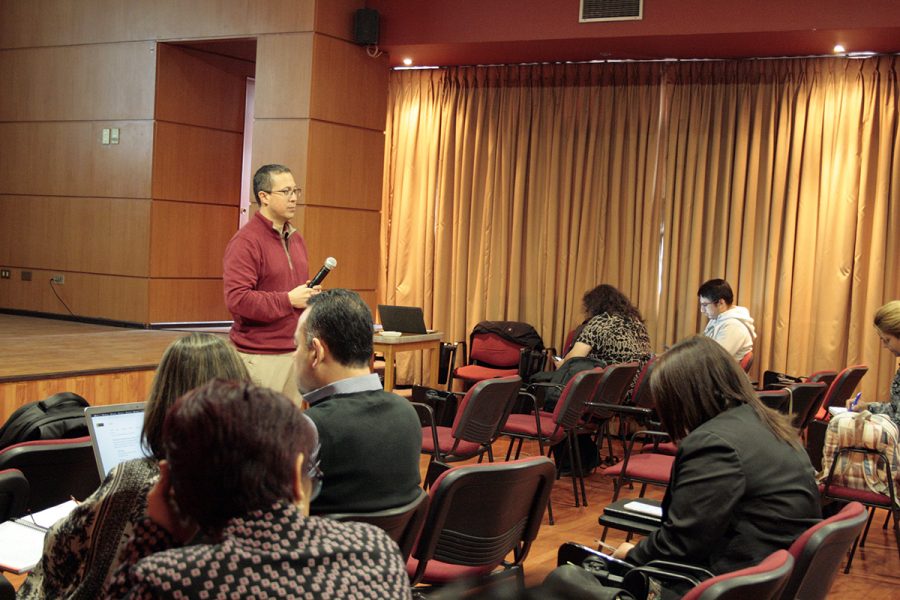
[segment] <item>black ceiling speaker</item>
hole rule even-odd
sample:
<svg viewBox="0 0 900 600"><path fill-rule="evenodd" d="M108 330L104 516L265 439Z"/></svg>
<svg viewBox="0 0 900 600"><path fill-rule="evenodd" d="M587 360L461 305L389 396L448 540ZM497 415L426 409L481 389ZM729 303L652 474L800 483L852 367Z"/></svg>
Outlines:
<svg viewBox="0 0 900 600"><path fill-rule="evenodd" d="M379 41L379 14L377 10L373 9L359 9L355 11L354 18L353 39L356 44L363 45L377 45Z"/></svg>
<svg viewBox="0 0 900 600"><path fill-rule="evenodd" d="M621 20L642 20L642 8L643 0L581 0L580 15L580 22L612 21Z"/></svg>

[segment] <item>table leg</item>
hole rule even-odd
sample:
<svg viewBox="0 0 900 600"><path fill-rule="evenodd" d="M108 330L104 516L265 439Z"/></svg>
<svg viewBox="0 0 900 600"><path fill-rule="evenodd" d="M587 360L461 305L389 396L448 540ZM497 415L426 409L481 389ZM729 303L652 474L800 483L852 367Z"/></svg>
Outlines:
<svg viewBox="0 0 900 600"><path fill-rule="evenodd" d="M431 358L431 362L429 376L429 385L433 388L437 388L438 384L439 372L440 346L440 342L437 342L434 348L430 350Z"/></svg>
<svg viewBox="0 0 900 600"><path fill-rule="evenodd" d="M384 390L389 392L393 390L394 386L394 348L388 345L383 352L385 361L384 382Z"/></svg>

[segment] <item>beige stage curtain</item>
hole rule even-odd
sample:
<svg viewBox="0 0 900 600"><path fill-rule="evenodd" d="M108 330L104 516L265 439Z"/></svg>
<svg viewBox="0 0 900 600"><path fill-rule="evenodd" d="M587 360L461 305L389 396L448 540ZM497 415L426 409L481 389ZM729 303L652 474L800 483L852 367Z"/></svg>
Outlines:
<svg viewBox="0 0 900 600"><path fill-rule="evenodd" d="M695 290L706 278L723 277L734 285L737 303L748 307L757 322L756 374L767 368L797 374L861 363L871 368L862 385L866 399L885 399L897 362L880 346L871 324L874 311L887 299L900 297L897 236L900 232L900 141L898 137L896 56L863 60L825 59L679 63L667 69L663 165L665 194L662 303L652 338L670 343L700 330L705 321L700 314Z"/></svg>
<svg viewBox="0 0 900 600"><path fill-rule="evenodd" d="M380 297L386 303L424 306L427 321L447 333L444 339L463 340L480 320L522 320L534 325L547 344L559 347L567 331L581 321L581 295L604 280L621 288L641 305L653 306L657 295L655 253L645 250L659 245L655 180L661 64L498 66L494 67L393 72L387 130Z"/></svg>
<svg viewBox="0 0 900 600"><path fill-rule="evenodd" d="M733 283L739 303L748 307L758 322L757 368L799 373L863 362L872 368L863 385L867 399L884 398L895 364L871 330L872 313L884 300L900 297L896 265L900 227L900 142L898 136L896 56L865 59L826 59L516 66L393 72L387 132L380 297L385 302L424 306L428 322L460 340L482 319L525 320L535 325L547 344L559 346L567 331L581 320L580 295L599 282L612 283L629 295L645 315L655 350L703 329L695 290L704 279L721 276Z"/></svg>

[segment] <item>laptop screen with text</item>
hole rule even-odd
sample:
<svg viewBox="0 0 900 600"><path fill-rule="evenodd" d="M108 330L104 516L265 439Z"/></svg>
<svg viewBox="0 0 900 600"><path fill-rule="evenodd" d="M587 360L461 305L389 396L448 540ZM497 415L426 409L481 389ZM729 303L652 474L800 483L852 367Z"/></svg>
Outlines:
<svg viewBox="0 0 900 600"><path fill-rule="evenodd" d="M141 434L143 423L145 402L89 407L85 409L85 415L99 472L101 479L105 478L112 468L125 461L146 456L141 444Z"/></svg>

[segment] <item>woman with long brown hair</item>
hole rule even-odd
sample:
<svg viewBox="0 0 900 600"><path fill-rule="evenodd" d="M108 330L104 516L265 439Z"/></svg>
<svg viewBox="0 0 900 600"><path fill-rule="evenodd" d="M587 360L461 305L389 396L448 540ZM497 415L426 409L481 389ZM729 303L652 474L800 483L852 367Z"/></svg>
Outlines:
<svg viewBox="0 0 900 600"><path fill-rule="evenodd" d="M788 417L770 409L761 402L736 361L717 342L698 335L676 345L661 357L651 377L651 390L664 428L679 445L663 506L662 527L635 545L622 544L614 555L638 565L657 559L692 564L719 574L754 565L776 550L788 547L800 534L821 519L820 500L812 466Z"/></svg>

